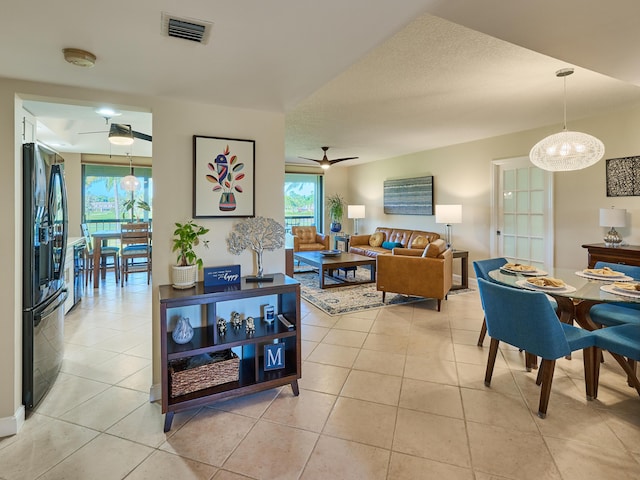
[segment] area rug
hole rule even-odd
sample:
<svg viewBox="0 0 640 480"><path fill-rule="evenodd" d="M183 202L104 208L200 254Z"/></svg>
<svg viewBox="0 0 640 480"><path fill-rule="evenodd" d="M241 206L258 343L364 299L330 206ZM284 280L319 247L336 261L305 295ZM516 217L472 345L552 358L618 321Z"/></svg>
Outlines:
<svg viewBox="0 0 640 480"><path fill-rule="evenodd" d="M408 296L391 293L386 293L385 303L382 302L382 292L377 291L374 283L355 285L349 285L321 290L317 272L309 272L299 273L295 272L294 277L301 285L301 294L302 298L332 316L350 313L392 305L397 305L421 302L435 302L435 300L421 297ZM355 279L360 280L369 278L369 269L359 268L356 272L356 276L349 272L347 279L351 281ZM464 293L474 291L471 289L451 291L449 295ZM327 278L325 284L339 283L334 280ZM340 278L345 279L342 273Z"/></svg>

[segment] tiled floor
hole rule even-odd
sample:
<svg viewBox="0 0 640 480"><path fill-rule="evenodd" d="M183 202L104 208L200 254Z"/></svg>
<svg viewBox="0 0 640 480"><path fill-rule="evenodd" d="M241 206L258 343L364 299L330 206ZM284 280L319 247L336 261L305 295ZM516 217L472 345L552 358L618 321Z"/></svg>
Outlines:
<svg viewBox="0 0 640 480"><path fill-rule="evenodd" d="M535 372L524 372L522 354L507 346L500 351L491 388L482 385L489 340L483 349L476 346L482 314L477 293L452 295L438 314L432 301L330 318L309 304L303 304L303 374L300 397L294 397L289 387L211 404L207 407L176 414L171 432L164 434L160 405L148 403L151 376L151 292L143 275L134 275L125 289L106 283L97 295L90 291L66 320L66 359L57 383L17 436L0 439L0 478L5 479L269 479L478 479L640 479L640 398L626 384L620 369L610 360L603 365L598 401L585 401L580 355L558 361L547 419L536 417L539 388L534 384Z"/></svg>

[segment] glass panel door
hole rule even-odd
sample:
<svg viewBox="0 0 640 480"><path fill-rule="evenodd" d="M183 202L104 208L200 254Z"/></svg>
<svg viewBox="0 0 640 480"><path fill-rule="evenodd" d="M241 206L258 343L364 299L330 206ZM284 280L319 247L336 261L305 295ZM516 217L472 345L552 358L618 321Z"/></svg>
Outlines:
<svg viewBox="0 0 640 480"><path fill-rule="evenodd" d="M315 225L318 232L322 233L323 218L322 187L322 175L315 174L287 173L285 175L284 193L285 201L285 230L290 233L292 226L308 226Z"/></svg>

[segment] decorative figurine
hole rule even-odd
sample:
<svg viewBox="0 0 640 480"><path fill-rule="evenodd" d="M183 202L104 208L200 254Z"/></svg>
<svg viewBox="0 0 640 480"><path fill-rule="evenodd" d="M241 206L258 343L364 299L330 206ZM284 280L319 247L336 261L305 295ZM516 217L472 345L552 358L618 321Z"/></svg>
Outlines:
<svg viewBox="0 0 640 480"><path fill-rule="evenodd" d="M251 334L255 333L255 325L254 318L252 317L247 317L246 322L246 332L247 334Z"/></svg>
<svg viewBox="0 0 640 480"><path fill-rule="evenodd" d="M220 335L223 336L226 334L227 327L226 322L223 318L218 318L217 323L217 327Z"/></svg>
<svg viewBox="0 0 640 480"><path fill-rule="evenodd" d="M178 344L185 344L189 342L193 338L194 334L194 328L190 325L189 318L181 317L177 322L176 326L172 333L172 337L174 341Z"/></svg>
<svg viewBox="0 0 640 480"><path fill-rule="evenodd" d="M242 326L242 321L239 313L237 312L232 312L231 317L231 324L234 328L238 328Z"/></svg>

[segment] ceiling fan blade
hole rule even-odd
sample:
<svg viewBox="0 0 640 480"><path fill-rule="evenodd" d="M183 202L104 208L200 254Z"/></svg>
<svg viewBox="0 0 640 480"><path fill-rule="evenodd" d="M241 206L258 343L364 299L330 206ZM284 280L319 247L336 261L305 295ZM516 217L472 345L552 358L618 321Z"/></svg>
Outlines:
<svg viewBox="0 0 640 480"><path fill-rule="evenodd" d="M301 156L297 158L309 160L317 162L321 162L322 160L315 159L306 157L301 157Z"/></svg>
<svg viewBox="0 0 640 480"><path fill-rule="evenodd" d="M151 142L152 142L152 136L132 130L132 133L135 138L137 138Z"/></svg>
<svg viewBox="0 0 640 480"><path fill-rule="evenodd" d="M78 132L77 134L81 135L86 134L95 134L104 133L108 133L108 131L91 131L89 132Z"/></svg>
<svg viewBox="0 0 640 480"><path fill-rule="evenodd" d="M332 165L339 162L347 160L356 159L360 157L345 157L343 158L329 160L330 164Z"/></svg>

